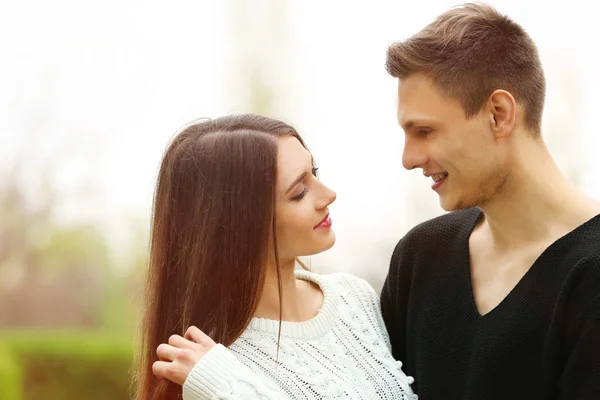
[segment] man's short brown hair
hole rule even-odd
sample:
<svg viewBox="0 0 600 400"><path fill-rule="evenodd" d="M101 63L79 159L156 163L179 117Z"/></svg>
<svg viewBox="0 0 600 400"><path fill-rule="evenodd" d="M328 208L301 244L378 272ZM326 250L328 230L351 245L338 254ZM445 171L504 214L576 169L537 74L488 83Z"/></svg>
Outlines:
<svg viewBox="0 0 600 400"><path fill-rule="evenodd" d="M386 69L390 75L402 79L416 73L422 73L429 77L444 93L460 101L468 118L479 112L492 92L497 89L507 89L524 108L526 126L538 136L541 131L541 122L545 96L545 78L536 46L530 37L521 26L488 5L469 3L447 11L422 30L405 41L397 42L389 46L387 53Z"/></svg>

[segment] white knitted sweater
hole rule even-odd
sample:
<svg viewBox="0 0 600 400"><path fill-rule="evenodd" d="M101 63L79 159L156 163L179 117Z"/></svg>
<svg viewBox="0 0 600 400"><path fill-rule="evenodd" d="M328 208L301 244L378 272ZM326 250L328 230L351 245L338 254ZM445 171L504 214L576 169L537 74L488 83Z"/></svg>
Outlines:
<svg viewBox="0 0 600 400"><path fill-rule="evenodd" d="M242 336L227 349L221 345L214 346L194 367L183 386L183 399L188 400L284 400L313 399L412 400L417 398L410 388L413 379L402 372L400 362L396 362L391 355L389 339L381 315L378 296L370 285L365 281L347 274L318 275L307 271L296 271L296 278L315 282L324 293L324 303L315 318L304 322L282 322L278 364L276 360L278 321L254 318Z"/></svg>

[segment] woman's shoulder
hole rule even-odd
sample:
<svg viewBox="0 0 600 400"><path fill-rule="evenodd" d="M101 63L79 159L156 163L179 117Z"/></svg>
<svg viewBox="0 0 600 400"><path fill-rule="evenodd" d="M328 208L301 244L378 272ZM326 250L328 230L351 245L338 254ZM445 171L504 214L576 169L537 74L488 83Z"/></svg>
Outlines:
<svg viewBox="0 0 600 400"><path fill-rule="evenodd" d="M338 293L341 297L354 300L364 304L366 303L370 304L375 300L378 304L379 299L377 294L374 289L368 281L358 276L349 273L341 272L324 273L324 274L304 270L300 271L296 271L296 276L301 279L306 279L314 282L323 288L324 286L328 289Z"/></svg>
<svg viewBox="0 0 600 400"><path fill-rule="evenodd" d="M308 270L299 270L301 269L295 271L296 277L302 279L306 279L318 283L322 282L331 284L346 285L354 287L357 286L362 287L367 286L372 288L370 284L365 279L353 274L345 272L340 272L320 273Z"/></svg>

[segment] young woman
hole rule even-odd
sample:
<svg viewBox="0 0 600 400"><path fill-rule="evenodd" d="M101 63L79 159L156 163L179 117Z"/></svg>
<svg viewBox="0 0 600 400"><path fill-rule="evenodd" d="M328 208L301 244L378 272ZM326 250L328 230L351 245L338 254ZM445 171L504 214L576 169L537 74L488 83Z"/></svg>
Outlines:
<svg viewBox="0 0 600 400"><path fill-rule="evenodd" d="M416 398L411 389L412 378L406 376L392 356L376 293L365 281L346 274L317 275L306 270L295 271L297 257L320 253L332 247L335 241L328 208L337 195L317 178L313 159L296 130L282 122L254 115L237 115L194 123L177 135L165 153L159 173L154 202L151 246L137 384L137 400L182 398L187 399L379 399L400 400Z"/></svg>

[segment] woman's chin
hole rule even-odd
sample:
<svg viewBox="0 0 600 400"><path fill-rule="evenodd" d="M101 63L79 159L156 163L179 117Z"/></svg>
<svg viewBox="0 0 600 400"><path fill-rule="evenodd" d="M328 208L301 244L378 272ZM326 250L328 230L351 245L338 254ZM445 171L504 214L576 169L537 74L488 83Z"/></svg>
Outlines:
<svg viewBox="0 0 600 400"><path fill-rule="evenodd" d="M315 240L315 244L312 249L306 251L300 256L310 256L319 254L324 252L332 248L336 241L336 237L332 230L327 237L319 238Z"/></svg>

